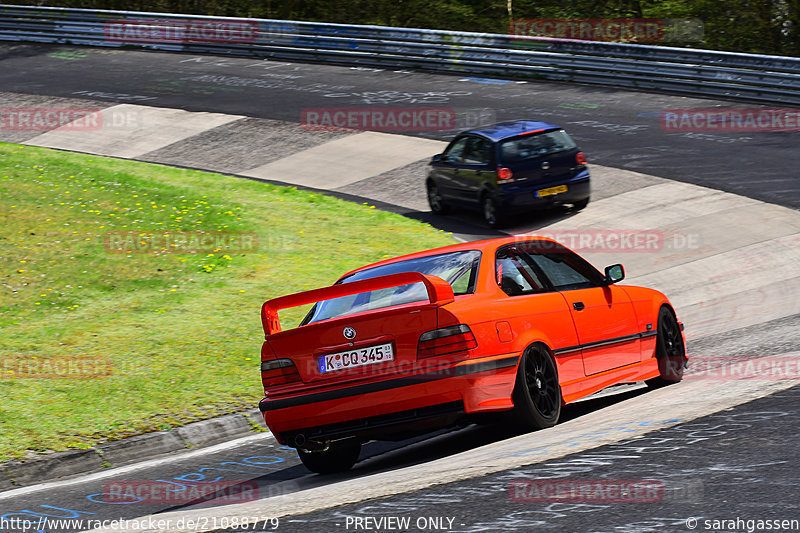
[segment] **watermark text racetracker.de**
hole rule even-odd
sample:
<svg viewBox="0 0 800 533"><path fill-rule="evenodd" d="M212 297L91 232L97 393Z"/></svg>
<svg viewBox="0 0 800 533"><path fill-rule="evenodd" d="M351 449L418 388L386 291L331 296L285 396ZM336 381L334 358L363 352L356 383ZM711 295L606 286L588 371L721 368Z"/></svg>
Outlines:
<svg viewBox="0 0 800 533"><path fill-rule="evenodd" d="M306 108L301 111L301 126L308 131L329 131L346 130L369 131L439 131L454 129L456 120L455 112L448 108L375 107L329 108Z"/></svg>
<svg viewBox="0 0 800 533"><path fill-rule="evenodd" d="M5 107L0 107L0 131L49 131L57 129L61 131L95 131L107 129L131 129L142 126L142 116L140 112L132 109L128 109L89 107L40 106L36 107Z"/></svg>
<svg viewBox="0 0 800 533"><path fill-rule="evenodd" d="M194 484L184 484L159 480L114 480L103 484L103 502L113 504L125 504L220 505L249 502L259 499L259 487L257 482L252 480L219 480Z"/></svg>
<svg viewBox="0 0 800 533"><path fill-rule="evenodd" d="M760 132L793 132L800 131L800 109L784 108L769 109L759 108L698 108L694 109L667 109L660 112L660 125L662 130L666 132L716 132L720 133L733 132L755 133Z"/></svg>
<svg viewBox="0 0 800 533"><path fill-rule="evenodd" d="M391 132L450 131L484 126L495 122L495 112L485 108L467 109L444 107L376 107L330 107L308 108L302 110L300 124L307 131L315 132L338 131L368 131Z"/></svg>
<svg viewBox="0 0 800 533"><path fill-rule="evenodd" d="M0 531L40 532L49 531L73 531L96 530L123 532L137 530L160 531L205 531L230 528L245 531L249 530L268 531L279 529L280 524L279 518L264 516L251 516L237 517L219 516L171 519L152 516L133 519L117 519L55 518L43 516L33 520L21 517L33 515L21 514L18 516L11 516L7 514L0 517Z"/></svg>
<svg viewBox="0 0 800 533"><path fill-rule="evenodd" d="M529 479L522 478L509 482L509 500L520 503L550 503L554 502L595 504L602 503L649 503L685 501L695 501L704 494L702 481L687 481L648 479Z"/></svg>
<svg viewBox="0 0 800 533"><path fill-rule="evenodd" d="M216 252L239 253L256 252L259 246L258 234L246 232L205 232L201 231L179 232L144 232L130 231L128 232L110 232L105 234L103 239L105 250L109 253L117 254L148 253L203 253ZM269 241L270 246L280 245L281 238L275 242Z"/></svg>
<svg viewBox="0 0 800 533"><path fill-rule="evenodd" d="M84 131L99 130L102 126L102 116L100 108L92 107L42 107L0 107L0 131L47 131L58 128L68 131Z"/></svg>
<svg viewBox="0 0 800 533"><path fill-rule="evenodd" d="M107 41L117 43L223 43L253 43L258 39L259 24L255 21L220 19L204 19L195 20L167 19L159 20L155 19L143 20L128 19L120 20L112 20L105 23L104 28L105 37Z"/></svg>
<svg viewBox="0 0 800 533"><path fill-rule="evenodd" d="M112 362L107 356L66 356L44 357L30 355L0 356L0 378L5 379L73 379L80 380L102 378L110 376L112 372Z"/></svg>
<svg viewBox="0 0 800 533"><path fill-rule="evenodd" d="M563 19L535 18L537 19L512 19L509 24L509 34L519 39L518 43L525 43L524 38L542 38L610 42L650 43L657 42L694 42L702 40L704 35L704 25L700 19L619 18L609 19L587 19L583 18Z"/></svg>
<svg viewBox="0 0 800 533"><path fill-rule="evenodd" d="M695 250L701 248L701 235L693 233L671 233L657 230L643 229L595 229L559 230L550 230L536 231L535 236L551 239L560 243L576 252L617 253L657 253L667 250ZM537 246L544 249L548 247L547 241L540 241Z"/></svg>
<svg viewBox="0 0 800 533"><path fill-rule="evenodd" d="M771 381L800 380L800 354L798 352L780 355L759 357L693 357L688 371L684 375L684 379L691 380L726 381L751 380Z"/></svg>

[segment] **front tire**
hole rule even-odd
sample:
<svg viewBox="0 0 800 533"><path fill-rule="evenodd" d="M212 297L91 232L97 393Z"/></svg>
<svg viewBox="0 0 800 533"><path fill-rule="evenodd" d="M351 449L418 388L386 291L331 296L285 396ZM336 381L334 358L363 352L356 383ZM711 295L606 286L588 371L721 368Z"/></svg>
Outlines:
<svg viewBox="0 0 800 533"><path fill-rule="evenodd" d="M348 440L332 442L327 450L311 452L298 448L298 454L303 464L311 471L320 474L330 474L342 472L350 470L357 461L360 453L361 443L353 439Z"/></svg>
<svg viewBox="0 0 800 533"><path fill-rule="evenodd" d="M662 306L659 312L655 356L658 362L659 376L646 381L646 384L652 388L656 388L678 382L682 380L686 362L685 347L679 324L673 311L668 306Z"/></svg>
<svg viewBox="0 0 800 533"><path fill-rule="evenodd" d="M524 352L519 365L513 395L514 407L510 413L512 425L519 431L526 432L551 427L556 424L560 416L562 398L558 375L555 363L548 350L539 344L530 347Z"/></svg>
<svg viewBox="0 0 800 533"><path fill-rule="evenodd" d="M432 212L437 215L446 215L450 210L450 206L444 202L438 187L434 181L429 181L427 185L427 193L429 206Z"/></svg>

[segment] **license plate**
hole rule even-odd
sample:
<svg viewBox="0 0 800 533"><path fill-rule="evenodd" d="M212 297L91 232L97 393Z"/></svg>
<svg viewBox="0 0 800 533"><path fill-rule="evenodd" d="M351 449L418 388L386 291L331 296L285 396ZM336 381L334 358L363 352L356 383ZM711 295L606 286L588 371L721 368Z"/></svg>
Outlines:
<svg viewBox="0 0 800 533"><path fill-rule="evenodd" d="M547 188L536 191L537 197L541 197L567 192L568 188L565 184L553 187Z"/></svg>
<svg viewBox="0 0 800 533"><path fill-rule="evenodd" d="M393 347L391 343L387 343L353 350L328 354L319 357L318 361L320 374L321 373L369 365L390 361L394 359Z"/></svg>

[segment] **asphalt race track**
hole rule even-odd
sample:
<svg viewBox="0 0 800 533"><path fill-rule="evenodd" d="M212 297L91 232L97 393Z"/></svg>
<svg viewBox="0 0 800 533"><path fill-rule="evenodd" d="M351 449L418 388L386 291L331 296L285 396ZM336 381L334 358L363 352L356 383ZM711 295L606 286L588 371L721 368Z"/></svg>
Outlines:
<svg viewBox="0 0 800 533"><path fill-rule="evenodd" d="M287 523L309 532L325 532L358 528L357 517L375 524L378 517L408 517L409 531L430 529L431 524L444 523L450 531L461 533L488 531L524 532L544 530L600 532L687 531L695 520L703 531L706 521L798 516L800 506L785 493L778 512L774 496L792 488L796 482L796 473L787 465L786 448L772 445L774 435L789 438L800 429L794 416L800 389L794 388L738 407L648 434L644 437L598 447L586 452L568 455L553 461L499 472L479 478L445 484L411 493L292 516ZM546 501L545 494L571 479L596 480L593 490L613 489L620 480L658 480L652 495L644 494L625 502L595 502L588 498L574 500L564 497L557 501ZM699 444L705 453L695 453Z"/></svg>
<svg viewBox="0 0 800 533"><path fill-rule="evenodd" d="M794 156L800 143L800 133L731 134L727 133L665 133L659 126L659 112L668 109L727 107L759 107L740 103L687 98L556 83L519 83L511 81L305 64L290 64L245 59L127 51L4 45L0 50L0 58L3 62L0 85L3 91L52 96L88 98L116 103L134 103L194 111L209 111L299 123L303 108L372 106L431 106L453 108L467 123L481 120L498 121L530 116L559 123L568 129L582 146L591 146L591 162L715 188L795 208L800 207L800 182ZM441 139L450 137L452 132L428 132L427 136Z"/></svg>
<svg viewBox="0 0 800 533"><path fill-rule="evenodd" d="M446 108L456 113L456 127L530 116L563 125L587 153L594 180L592 203L585 211L549 213L520 221L507 230L516 235L649 229L664 238L658 250L623 255L629 281L665 290L685 323L694 369L681 384L653 391L633 385L568 406L556 428L515 437L471 425L400 443L369 443L353 472L329 477L310 475L291 451L264 433L204 449L0 493L0 518L112 520L149 516L166 522L97 528L109 531L461 531L582 531L595 532L748 531L755 521L800 519L795 462L800 341L800 173L795 162L800 133L665 132L659 123L662 110L756 105L572 85L174 54L33 45L4 45L0 47L0 107L95 106L115 128L83 132L1 130L0 140L199 168L316 189L397 211L470 239L494 234L469 213L438 219L427 212L422 185L426 162L455 131L315 132L299 127L303 110L323 108L386 107ZM608 490L646 479L657 489L647 497L623 501L599 498L541 501L532 490L554 482L590 480ZM733 361L760 361L795 373L738 380L714 371ZM108 496L114 483L145 484L159 489L151 501L115 501ZM201 481L219 483L225 493L209 505L180 491ZM620 258L614 250L578 249L599 267ZM97 526L54 528L52 523L40 531L76 531Z"/></svg>

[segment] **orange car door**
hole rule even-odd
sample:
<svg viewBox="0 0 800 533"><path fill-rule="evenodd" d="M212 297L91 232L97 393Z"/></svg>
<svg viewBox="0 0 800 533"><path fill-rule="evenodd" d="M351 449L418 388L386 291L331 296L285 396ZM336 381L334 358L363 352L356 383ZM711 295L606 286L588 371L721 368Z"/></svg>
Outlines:
<svg viewBox="0 0 800 533"><path fill-rule="evenodd" d="M497 284L509 298L500 299L493 309L510 320L512 329L519 331L534 329L544 333L549 344L556 353L561 349L578 345L579 341L569 308L563 296L557 292L548 289L541 275L534 267L514 246L507 246L497 252L496 263ZM585 376L580 353L571 349L567 355L558 357L556 361L563 395L568 396L580 390L580 382Z"/></svg>
<svg viewBox="0 0 800 533"><path fill-rule="evenodd" d="M553 242L547 249L528 250L528 257L547 280L552 290L561 292L568 304L577 332L582 354L585 375L590 375L640 361L640 350L636 319L633 305L623 289L605 283L605 278L591 265L575 253Z"/></svg>
<svg viewBox="0 0 800 533"><path fill-rule="evenodd" d="M623 289L612 285L608 286L563 291L562 293L569 304L580 342L585 374L590 375L638 362L640 358L639 340L636 329L636 320L632 303Z"/></svg>

